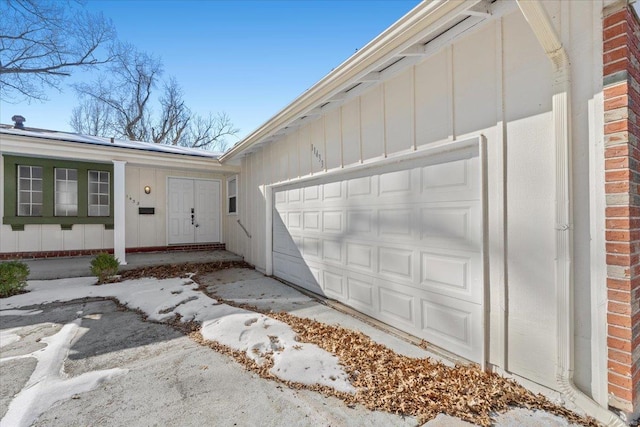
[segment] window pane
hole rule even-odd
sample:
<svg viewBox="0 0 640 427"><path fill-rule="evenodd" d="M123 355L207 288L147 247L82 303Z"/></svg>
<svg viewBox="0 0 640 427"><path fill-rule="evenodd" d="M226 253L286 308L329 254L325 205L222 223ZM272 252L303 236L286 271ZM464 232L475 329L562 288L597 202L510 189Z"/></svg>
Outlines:
<svg viewBox="0 0 640 427"><path fill-rule="evenodd" d="M33 180L31 183L31 189L34 191L42 191L42 185L43 187L42 180Z"/></svg>
<svg viewBox="0 0 640 427"><path fill-rule="evenodd" d="M21 216L29 216L30 214L30 205L28 204L20 204L18 208L18 215Z"/></svg>
<svg viewBox="0 0 640 427"><path fill-rule="evenodd" d="M108 194L109 192L109 185L107 184L99 184L99 193L102 194Z"/></svg>
<svg viewBox="0 0 640 427"><path fill-rule="evenodd" d="M89 186L89 192L90 194L94 194L98 193L99 185L100 184L94 183L90 183Z"/></svg>
<svg viewBox="0 0 640 427"><path fill-rule="evenodd" d="M108 216L109 214L109 207L107 206L100 206L100 216Z"/></svg>
<svg viewBox="0 0 640 427"><path fill-rule="evenodd" d="M100 182L107 183L109 182L109 172L101 172L100 175Z"/></svg>
<svg viewBox="0 0 640 427"><path fill-rule="evenodd" d="M66 180L66 169L60 169L56 168L55 171L55 176L57 180Z"/></svg>
<svg viewBox="0 0 640 427"><path fill-rule="evenodd" d="M235 213L236 211L236 199L235 197L231 197L230 199L229 197L229 213Z"/></svg>
<svg viewBox="0 0 640 427"><path fill-rule="evenodd" d="M29 178L31 175L31 171L30 167L26 166L18 166L19 176L19 177L24 178Z"/></svg>
<svg viewBox="0 0 640 427"><path fill-rule="evenodd" d="M37 167L33 166L35 167L31 167L31 176L34 178L42 178L42 167Z"/></svg>
<svg viewBox="0 0 640 427"><path fill-rule="evenodd" d="M98 172L96 171L89 171L89 178L90 182L97 182L98 180Z"/></svg>
<svg viewBox="0 0 640 427"><path fill-rule="evenodd" d="M97 205L99 202L99 196L96 194L91 194L89 198L89 204L92 205Z"/></svg>
<svg viewBox="0 0 640 427"><path fill-rule="evenodd" d="M109 196L107 195L100 195L99 198L99 204L102 205L108 205L109 203Z"/></svg>
<svg viewBox="0 0 640 427"><path fill-rule="evenodd" d="M31 199L30 194L30 192L22 192L22 190L19 194L19 203L24 204L29 204Z"/></svg>
<svg viewBox="0 0 640 427"><path fill-rule="evenodd" d="M33 205L32 207L32 211L31 216L41 216L42 214L42 206L40 205Z"/></svg>
<svg viewBox="0 0 640 427"><path fill-rule="evenodd" d="M77 206L75 205L71 206L67 209L67 216L76 216L78 215L77 210Z"/></svg>
<svg viewBox="0 0 640 427"><path fill-rule="evenodd" d="M68 175L67 178L72 181L77 181L77 170L75 169L69 169L67 170Z"/></svg>
<svg viewBox="0 0 640 427"><path fill-rule="evenodd" d="M28 179L20 179L19 182L19 189L22 191L27 191L31 189L31 181Z"/></svg>
<svg viewBox="0 0 640 427"><path fill-rule="evenodd" d="M236 194L236 179L232 179L234 180L230 180L228 184L228 188L229 196L235 196Z"/></svg>
<svg viewBox="0 0 640 427"><path fill-rule="evenodd" d="M42 192L33 192L32 195L32 203L37 204L42 204L43 196L42 197Z"/></svg>

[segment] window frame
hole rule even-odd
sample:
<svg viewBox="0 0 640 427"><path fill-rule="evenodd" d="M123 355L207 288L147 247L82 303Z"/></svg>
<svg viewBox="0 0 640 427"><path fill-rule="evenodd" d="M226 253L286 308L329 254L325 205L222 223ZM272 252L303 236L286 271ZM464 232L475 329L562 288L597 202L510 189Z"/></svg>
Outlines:
<svg viewBox="0 0 640 427"><path fill-rule="evenodd" d="M112 174L108 171L95 170L89 169L87 172L88 193L87 208L87 216L94 218L95 217L102 217L109 216L109 214L91 214L91 208L93 207L101 208L105 206L107 207L107 212L111 212L112 200L111 191L112 187L111 182L111 178ZM103 183L101 175L103 174L108 174L106 183L108 186L106 194L99 189ZM91 192L91 184L94 183L98 185L98 192ZM91 172L97 173L97 181L91 181ZM91 203L92 196L98 196L98 203ZM100 199L105 196L107 197L107 204L101 204Z"/></svg>
<svg viewBox="0 0 640 427"><path fill-rule="evenodd" d="M23 217L41 217L43 214L43 196L44 192L43 183L44 182L43 169L41 166L26 164L20 164L16 166L17 184L15 188L17 200L16 207L16 216ZM21 200L23 193L29 194L29 202L24 204ZM22 188L21 183L23 179L29 180L29 189ZM21 168L28 168L29 172L29 177L22 177ZM20 213L21 207L24 205L28 206L29 212L28 214ZM33 201L33 194L40 193L40 202L38 203ZM33 185L35 181L40 181L40 190L34 190ZM40 169L40 177L34 177L33 169ZM40 213L36 215L33 214L34 206L39 206Z"/></svg>
<svg viewBox="0 0 640 427"><path fill-rule="evenodd" d="M78 170L74 168L58 167L54 167L54 216L59 217L78 217L78 185L79 179L78 174ZM58 174L58 170L66 170L64 181L68 184L70 182L75 182L75 215L69 215L65 206L72 205L69 203L65 203L63 204L59 203L58 196L61 192L58 188L59 182ZM72 170L76 172L76 177L75 181L69 179L69 171L73 171ZM59 205L63 205L65 212L64 214L58 213L58 209ZM63 193L72 194L68 190Z"/></svg>
<svg viewBox="0 0 640 427"><path fill-rule="evenodd" d="M103 224L106 229L113 229L114 220L113 211L113 163L89 162L57 158L43 158L3 154L4 170L4 199L3 224L10 225L14 231L24 230L24 226L28 224L58 224L63 229L69 229L75 224ZM29 166L38 166L43 168L43 197L42 216L35 217L27 216L18 216L17 203L18 165ZM55 216L55 168L77 169L78 183L77 187L78 195L78 209L77 216ZM88 216L88 170L108 171L110 175L110 201L109 216L95 217Z"/></svg>
<svg viewBox="0 0 640 427"><path fill-rule="evenodd" d="M238 215L238 175L235 175L226 179L226 199L227 215ZM233 195L231 195L229 188L232 181L235 183L235 191ZM232 197L234 200L234 206L235 210L231 211L231 201Z"/></svg>

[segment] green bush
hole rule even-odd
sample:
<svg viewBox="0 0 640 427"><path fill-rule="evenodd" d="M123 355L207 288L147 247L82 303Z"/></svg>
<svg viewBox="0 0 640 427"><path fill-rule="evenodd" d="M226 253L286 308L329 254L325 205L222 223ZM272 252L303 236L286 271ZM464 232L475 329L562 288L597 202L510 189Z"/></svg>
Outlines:
<svg viewBox="0 0 640 427"><path fill-rule="evenodd" d="M26 281L29 274L29 269L27 265L22 262L16 261L6 262L0 263L0 298L8 297L20 293L26 285Z"/></svg>
<svg viewBox="0 0 640 427"><path fill-rule="evenodd" d="M99 253L91 262L91 273L98 278L98 284L103 284L111 281L118 271L119 265L120 265L119 260L112 255L107 253Z"/></svg>

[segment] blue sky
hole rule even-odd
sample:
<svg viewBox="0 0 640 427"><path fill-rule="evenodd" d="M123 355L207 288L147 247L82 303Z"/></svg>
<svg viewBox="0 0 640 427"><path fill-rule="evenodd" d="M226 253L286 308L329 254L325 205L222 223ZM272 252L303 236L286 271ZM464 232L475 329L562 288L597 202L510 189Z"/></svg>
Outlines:
<svg viewBox="0 0 640 427"><path fill-rule="evenodd" d="M173 75L183 87L186 104L194 111L202 115L225 111L240 130L239 137L244 137L268 119L415 6L418 0L356 1L302 0L277 1L255 0L251 1L89 0L86 7L92 11L100 11L113 20L120 39L132 43L140 49L162 57L166 76ZM51 91L47 102L10 104L0 101L0 122L11 124L11 115L20 114L27 118L26 126L66 131L72 131L68 123L73 108L78 102L73 91L67 84L76 81L91 81L91 75L77 73L63 84L63 92Z"/></svg>

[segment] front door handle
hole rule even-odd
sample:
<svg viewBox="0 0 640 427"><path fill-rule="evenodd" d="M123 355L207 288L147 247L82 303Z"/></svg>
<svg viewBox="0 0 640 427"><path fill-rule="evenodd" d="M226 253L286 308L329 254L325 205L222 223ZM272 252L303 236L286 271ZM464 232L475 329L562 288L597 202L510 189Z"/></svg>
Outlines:
<svg viewBox="0 0 640 427"><path fill-rule="evenodd" d="M195 221L195 215L194 208L191 208L191 224L194 225Z"/></svg>

